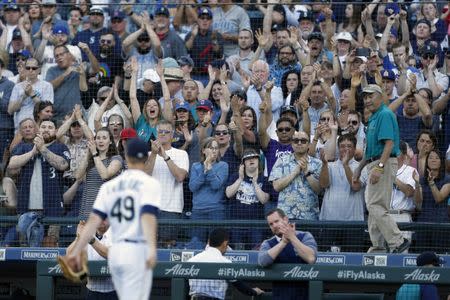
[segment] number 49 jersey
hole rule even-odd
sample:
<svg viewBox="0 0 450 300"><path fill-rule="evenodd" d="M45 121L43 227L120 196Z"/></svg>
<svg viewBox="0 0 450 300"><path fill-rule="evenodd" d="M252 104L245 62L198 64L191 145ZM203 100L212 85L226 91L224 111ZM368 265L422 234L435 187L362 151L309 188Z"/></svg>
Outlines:
<svg viewBox="0 0 450 300"><path fill-rule="evenodd" d="M161 187L159 182L144 172L136 169L131 169L124 172L119 176L112 180L105 183L101 186L100 190L93 206L93 213L97 214L103 219L108 218L111 231L112 243L115 243L127 240L136 241L140 242L144 240L140 217L141 213L150 213L156 216L160 207L161 191Z"/></svg>

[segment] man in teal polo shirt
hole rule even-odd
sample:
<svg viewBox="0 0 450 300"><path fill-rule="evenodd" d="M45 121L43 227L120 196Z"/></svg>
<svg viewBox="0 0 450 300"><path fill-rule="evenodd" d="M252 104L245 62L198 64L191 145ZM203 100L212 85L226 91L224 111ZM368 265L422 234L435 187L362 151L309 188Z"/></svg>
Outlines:
<svg viewBox="0 0 450 300"><path fill-rule="evenodd" d="M399 130L396 118L393 112L383 103L382 90L378 85L370 84L363 89L364 106L373 114L369 117L368 129L366 135L366 146L364 158L354 173L353 180L353 184L361 184L359 178L362 170L366 165L368 176L365 194L365 200L369 214L368 221L368 226L372 247L370 247L368 252L386 252L385 240L391 252L396 253L400 253L406 250L410 245L410 240L404 239L396 223L388 214L389 203L391 199L392 188L396 175L398 166L396 157L399 155Z"/></svg>

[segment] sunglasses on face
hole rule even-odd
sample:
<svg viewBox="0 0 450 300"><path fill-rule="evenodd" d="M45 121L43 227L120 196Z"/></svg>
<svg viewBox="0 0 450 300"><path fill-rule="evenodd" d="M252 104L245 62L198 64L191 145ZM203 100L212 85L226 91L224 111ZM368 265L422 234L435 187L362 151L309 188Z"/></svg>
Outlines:
<svg viewBox="0 0 450 300"><path fill-rule="evenodd" d="M26 66L25 69L28 70L33 70L34 71L39 69L39 67L35 66Z"/></svg>
<svg viewBox="0 0 450 300"><path fill-rule="evenodd" d="M308 139L304 138L293 138L292 141L293 144L307 144L309 142Z"/></svg>
<svg viewBox="0 0 450 300"><path fill-rule="evenodd" d="M359 122L355 120L351 120L351 122L349 119L348 123L350 126L350 124L354 126L356 126L358 123Z"/></svg>
<svg viewBox="0 0 450 300"><path fill-rule="evenodd" d="M215 134L217 136L223 136L228 135L229 132L225 130L226 131L216 131Z"/></svg>
<svg viewBox="0 0 450 300"><path fill-rule="evenodd" d="M101 13L100 12L96 13L91 13L88 15L93 16L105 16Z"/></svg>
<svg viewBox="0 0 450 300"><path fill-rule="evenodd" d="M422 58L425 59L434 59L435 57L435 55L433 54L426 54L422 55Z"/></svg>
<svg viewBox="0 0 450 300"><path fill-rule="evenodd" d="M284 132L289 132L293 129L289 127L281 127L276 130L281 133Z"/></svg>
<svg viewBox="0 0 450 300"><path fill-rule="evenodd" d="M71 127L80 127L80 126L79 122L75 122L71 124Z"/></svg>
<svg viewBox="0 0 450 300"><path fill-rule="evenodd" d="M329 122L330 120L330 118L323 118L325 117L319 119L321 120L319 121L324 122Z"/></svg>
<svg viewBox="0 0 450 300"><path fill-rule="evenodd" d="M160 135L164 135L169 134L172 132L169 130L158 130L158 134Z"/></svg>
<svg viewBox="0 0 450 300"><path fill-rule="evenodd" d="M140 38L136 40L140 43L147 42L151 41L150 40L150 38Z"/></svg>
<svg viewBox="0 0 450 300"><path fill-rule="evenodd" d="M108 40L102 39L100 41L101 44L105 44L110 45L112 44L112 40Z"/></svg>
<svg viewBox="0 0 450 300"><path fill-rule="evenodd" d="M111 22L112 23L120 23L124 20L121 19L117 19L116 17L116 19L112 19Z"/></svg>

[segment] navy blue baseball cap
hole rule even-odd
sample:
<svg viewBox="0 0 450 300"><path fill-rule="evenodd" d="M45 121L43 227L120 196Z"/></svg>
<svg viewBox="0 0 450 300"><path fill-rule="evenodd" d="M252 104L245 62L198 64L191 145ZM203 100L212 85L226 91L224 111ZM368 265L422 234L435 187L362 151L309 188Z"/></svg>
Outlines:
<svg viewBox="0 0 450 300"><path fill-rule="evenodd" d="M416 259L416 265L419 266L431 265L439 267L441 264L445 264L445 260L434 252L428 251L421 253Z"/></svg>
<svg viewBox="0 0 450 300"><path fill-rule="evenodd" d="M22 50L19 50L18 52L18 56L22 56L26 58L27 59L32 57L31 53L29 53L31 52L25 49Z"/></svg>
<svg viewBox="0 0 450 300"><path fill-rule="evenodd" d="M16 39L20 39L22 38L21 31L20 32L19 28L15 28L13 31L12 38L12 40Z"/></svg>
<svg viewBox="0 0 450 300"><path fill-rule="evenodd" d="M203 16L201 15L205 15L207 16L211 19L213 18L213 14L210 8L206 7L202 7L198 9L198 17Z"/></svg>
<svg viewBox="0 0 450 300"><path fill-rule="evenodd" d="M64 34L69 35L69 31L67 27L62 25L55 25L53 28L53 34Z"/></svg>
<svg viewBox="0 0 450 300"><path fill-rule="evenodd" d="M16 5L16 1L8 0L4 0L3 3L3 10L6 11L20 11L20 10L17 4Z"/></svg>
<svg viewBox="0 0 450 300"><path fill-rule="evenodd" d="M119 10L114 10L111 15L111 20L115 19L124 20L126 17L125 13L123 11Z"/></svg>
<svg viewBox="0 0 450 300"><path fill-rule="evenodd" d="M303 20L308 20L312 22L314 21L314 17L311 11L309 10L308 9L305 13L305 11L301 11L299 12L299 16L298 20L299 22Z"/></svg>
<svg viewBox="0 0 450 300"><path fill-rule="evenodd" d="M398 4L396 3L391 3L393 2L389 3L388 3L385 8L385 12L386 16L396 15L400 13L400 8Z"/></svg>
<svg viewBox="0 0 450 300"><path fill-rule="evenodd" d="M156 16L159 15L163 15L167 17L171 16L170 15L170 13L168 9L164 6L159 6L159 8L158 6L154 12L155 17Z"/></svg>
<svg viewBox="0 0 450 300"><path fill-rule="evenodd" d="M148 157L148 153L150 150L148 143L139 138L132 138L127 141L126 146L126 156L127 156L131 158L136 158L140 159Z"/></svg>
<svg viewBox="0 0 450 300"><path fill-rule="evenodd" d="M213 110L213 106L211 102L212 101L205 99L207 100L201 100L199 101L199 105L195 108L198 109L202 109L206 110L211 111Z"/></svg>
<svg viewBox="0 0 450 300"><path fill-rule="evenodd" d="M190 106L188 102L183 102L185 101L181 102L180 102L175 105L175 110L177 111L182 109L188 111L190 110Z"/></svg>
<svg viewBox="0 0 450 300"><path fill-rule="evenodd" d="M385 69L386 70L382 70L381 73L383 79L386 79L390 80L395 81L396 77L395 73L391 70Z"/></svg>

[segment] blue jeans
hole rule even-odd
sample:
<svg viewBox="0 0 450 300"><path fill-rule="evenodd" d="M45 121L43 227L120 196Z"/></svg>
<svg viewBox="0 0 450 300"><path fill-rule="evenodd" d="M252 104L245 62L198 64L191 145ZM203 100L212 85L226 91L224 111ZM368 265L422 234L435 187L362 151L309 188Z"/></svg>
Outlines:
<svg viewBox="0 0 450 300"><path fill-rule="evenodd" d="M225 220L225 212L223 208L219 209L204 210L194 209L192 211L191 220ZM208 228L201 228L197 224L192 231L191 237L191 242L188 248L197 249L202 248L202 244L204 246L207 240Z"/></svg>
<svg viewBox="0 0 450 300"><path fill-rule="evenodd" d="M19 217L18 226L18 232L26 236L28 247L40 247L42 243L44 236L44 225L41 223L42 215L36 212L28 212L23 214Z"/></svg>

